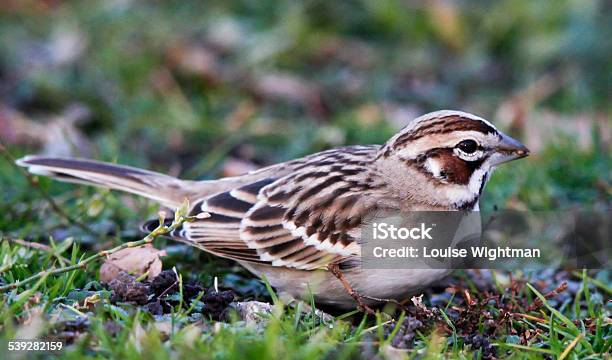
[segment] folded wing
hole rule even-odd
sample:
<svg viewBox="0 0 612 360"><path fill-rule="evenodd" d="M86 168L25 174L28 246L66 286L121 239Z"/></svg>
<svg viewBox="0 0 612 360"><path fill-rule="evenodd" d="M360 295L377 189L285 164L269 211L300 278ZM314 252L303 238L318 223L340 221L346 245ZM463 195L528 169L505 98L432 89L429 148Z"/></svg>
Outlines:
<svg viewBox="0 0 612 360"><path fill-rule="evenodd" d="M210 217L186 223L172 235L180 240L191 242L217 255L233 259L307 270L322 268L331 263L341 262L360 255L360 248L358 242L360 224L364 216L375 204L370 204L368 194L376 190L376 184L370 179L364 162L369 158L362 153L370 153L371 149L367 147L355 147L353 156L345 149L325 152L284 165L288 170L278 176L268 176L195 201L191 210L191 216L206 211Z"/></svg>

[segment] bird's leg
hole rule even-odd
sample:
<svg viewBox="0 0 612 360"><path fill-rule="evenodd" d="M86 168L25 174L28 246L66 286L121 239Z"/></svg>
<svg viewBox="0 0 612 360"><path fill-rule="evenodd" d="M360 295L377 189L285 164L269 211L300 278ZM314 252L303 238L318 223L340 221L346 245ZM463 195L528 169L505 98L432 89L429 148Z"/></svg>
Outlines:
<svg viewBox="0 0 612 360"><path fill-rule="evenodd" d="M356 292L351 286L347 280L337 264L328 264L328 269L342 284L345 289L348 293L358 304L358 309L371 315L376 313L362 301L363 296Z"/></svg>

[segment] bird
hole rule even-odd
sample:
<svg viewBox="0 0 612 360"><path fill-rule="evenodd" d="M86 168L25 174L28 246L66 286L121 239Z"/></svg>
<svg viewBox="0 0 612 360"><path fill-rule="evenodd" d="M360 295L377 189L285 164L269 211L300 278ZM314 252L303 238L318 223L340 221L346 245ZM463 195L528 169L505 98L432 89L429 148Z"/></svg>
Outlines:
<svg viewBox="0 0 612 360"><path fill-rule="evenodd" d="M479 198L496 165L528 156L530 152L525 145L497 129L491 122L470 113L454 110L440 110L415 118L383 144L346 146L323 151L293 160L272 165L238 176L209 180L186 180L138 168L84 159L29 155L17 160L17 164L27 168L31 174L46 176L62 181L85 184L128 192L153 200L166 207L177 208L186 200L190 201L188 212L195 220L183 224L167 235L171 238L218 256L234 260L256 276L264 278L283 295L298 299L313 297L316 303L343 309L358 308L371 313L371 307L387 300L398 301L419 292L448 275L449 269L367 269L360 266L359 260L362 248L359 230L368 214L377 209L402 213L416 211L479 211Z"/></svg>

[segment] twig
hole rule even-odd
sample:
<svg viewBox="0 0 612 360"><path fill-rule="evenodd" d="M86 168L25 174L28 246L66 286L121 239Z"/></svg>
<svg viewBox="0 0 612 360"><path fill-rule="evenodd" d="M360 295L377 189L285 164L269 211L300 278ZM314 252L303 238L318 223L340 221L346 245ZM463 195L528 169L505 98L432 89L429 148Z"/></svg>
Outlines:
<svg viewBox="0 0 612 360"><path fill-rule="evenodd" d="M545 324L547 323L547 321L541 318L534 316L526 314L518 313L511 313L509 314L513 317L518 317L523 318Z"/></svg>
<svg viewBox="0 0 612 360"><path fill-rule="evenodd" d="M34 176L16 164L16 160L4 146L1 142L0 145L0 152L7 162L8 162L13 166L25 177L32 187L34 187L45 199L56 213L70 224L74 224L76 225L91 235L100 236L95 231L79 220L74 218L64 211L45 190L40 187L37 177Z"/></svg>
<svg viewBox="0 0 612 360"><path fill-rule="evenodd" d="M168 234L180 226L185 222L193 219L185 215L187 213L188 205L186 202L181 208L177 209L172 224L168 226L164 225L164 215L160 213L159 225L143 239L136 241L124 243L109 250L103 250L68 267L52 268L48 270L44 270L23 280L2 286L0 286L0 292L14 289L42 278L48 276L86 268L88 264L99 259L107 256L124 249L138 247L152 242L156 237Z"/></svg>
<svg viewBox="0 0 612 360"><path fill-rule="evenodd" d="M168 287L158 296L157 297L158 299L167 294L173 287L179 283L178 275L175 269L175 268L172 269L174 270L173 272L175 275L176 280Z"/></svg>
<svg viewBox="0 0 612 360"><path fill-rule="evenodd" d="M547 300L557 296L560 293L566 290L568 286L567 282L564 282L558 286L553 290L544 295L544 298ZM537 298L532 305L528 306L525 310L526 312L530 312L535 310L539 308L543 305L543 301L539 298Z"/></svg>

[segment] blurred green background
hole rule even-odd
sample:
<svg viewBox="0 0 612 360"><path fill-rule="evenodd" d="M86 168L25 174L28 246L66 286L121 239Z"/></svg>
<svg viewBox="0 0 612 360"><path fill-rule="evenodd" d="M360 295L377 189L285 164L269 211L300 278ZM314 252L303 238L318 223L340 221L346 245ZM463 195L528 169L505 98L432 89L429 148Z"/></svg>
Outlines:
<svg viewBox="0 0 612 360"><path fill-rule="evenodd" d="M195 179L234 175L265 165L344 144L381 143L418 114L441 109L459 109L481 115L524 141L534 153L530 158L502 167L488 186L484 205L536 209L567 207L576 204L611 204L611 163L612 6L606 1L374 1L149 1L119 0L105 1L7 0L0 2L0 139L16 157L32 151L61 156L79 156L130 164ZM1 164L2 229L19 229L28 221L33 194L8 163ZM43 181L54 195L68 192L66 202L92 191ZM97 212L88 210L84 221L95 220ZM113 220L121 222L130 217L120 212ZM122 210L113 207L108 216Z"/></svg>

